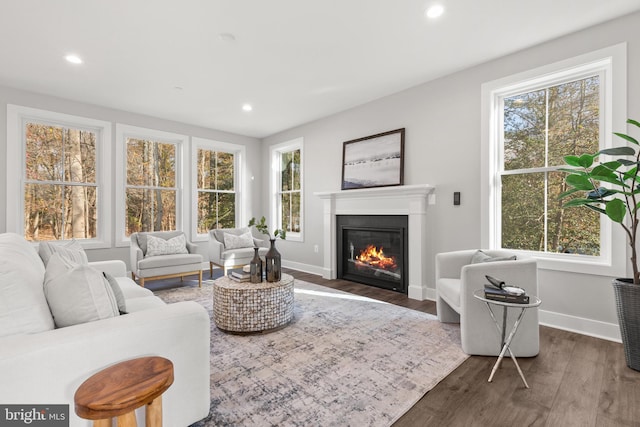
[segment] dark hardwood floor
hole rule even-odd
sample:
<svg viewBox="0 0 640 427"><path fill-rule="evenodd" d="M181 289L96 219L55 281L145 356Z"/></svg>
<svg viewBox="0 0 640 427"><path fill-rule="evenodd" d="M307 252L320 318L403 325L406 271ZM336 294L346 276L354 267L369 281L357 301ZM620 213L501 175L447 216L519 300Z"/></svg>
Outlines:
<svg viewBox="0 0 640 427"><path fill-rule="evenodd" d="M540 353L537 357L517 359L531 389L524 388L513 362L505 358L491 384L486 381L497 358L472 356L429 392L395 423L393 427L426 426L587 426L640 426L640 373L626 367L623 349L621 344L542 326L540 330ZM411 300L402 294L343 280L328 280L316 275L290 270L285 271L301 280L384 301L419 311L436 314L435 302Z"/></svg>
<svg viewBox="0 0 640 427"><path fill-rule="evenodd" d="M486 381L497 358L472 356L430 391L393 425L394 427L433 426L553 426L605 427L610 426L640 426L640 373L630 369L626 365L621 344L547 327L540 326L540 353L537 357L517 359L531 389L524 387L512 362L508 359L504 360L492 383ZM436 314L435 301L415 301L402 294L343 280L327 280L317 275L286 269L284 270L298 279L391 303L419 311ZM163 281L148 283L150 289L179 286L173 279L173 284ZM207 271L203 279L210 278Z"/></svg>

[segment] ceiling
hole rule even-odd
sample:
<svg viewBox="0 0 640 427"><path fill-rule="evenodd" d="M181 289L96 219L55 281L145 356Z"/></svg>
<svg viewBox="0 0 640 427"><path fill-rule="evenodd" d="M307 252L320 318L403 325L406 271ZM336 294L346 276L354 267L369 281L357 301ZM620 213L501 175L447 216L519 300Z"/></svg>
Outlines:
<svg viewBox="0 0 640 427"><path fill-rule="evenodd" d="M439 20L426 19L424 12L435 0L86 0L22 0L3 2L0 11L0 85L259 138L318 119L474 65L640 9L639 0L436 0L446 8ZM67 63L63 57L73 52L85 61L80 66ZM241 110L244 103L254 106L251 112Z"/></svg>

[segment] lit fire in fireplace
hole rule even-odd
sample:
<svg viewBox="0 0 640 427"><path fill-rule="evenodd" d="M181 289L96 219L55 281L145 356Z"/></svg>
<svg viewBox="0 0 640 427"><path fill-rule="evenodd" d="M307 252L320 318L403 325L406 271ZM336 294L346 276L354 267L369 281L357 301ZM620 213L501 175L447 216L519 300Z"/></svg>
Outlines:
<svg viewBox="0 0 640 427"><path fill-rule="evenodd" d="M396 259L395 257L388 257L384 255L383 251L383 247L377 248L373 245L368 245L365 249L361 251L359 256L356 256L356 260L360 262L376 268L387 270L394 270L397 268Z"/></svg>

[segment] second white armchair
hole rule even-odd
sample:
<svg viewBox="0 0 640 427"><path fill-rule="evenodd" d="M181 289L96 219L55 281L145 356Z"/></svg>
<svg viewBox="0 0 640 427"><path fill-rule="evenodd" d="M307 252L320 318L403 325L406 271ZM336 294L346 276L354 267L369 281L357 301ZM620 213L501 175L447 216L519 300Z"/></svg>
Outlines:
<svg viewBox="0 0 640 427"><path fill-rule="evenodd" d="M496 250L464 250L437 254L436 265L437 316L441 322L460 323L461 331L462 348L465 353L473 355L497 356L501 349L500 337L485 304L472 296L475 291L484 289L484 285L488 283L484 275L494 276L508 284L524 288L529 296L538 296L537 266L536 259L516 257L508 251ZM532 357L539 353L539 334L538 309L531 309L526 312L518 331L510 347L516 357ZM509 310L507 324L508 329L513 324L518 313L514 310ZM497 309L497 316L502 317L502 310Z"/></svg>

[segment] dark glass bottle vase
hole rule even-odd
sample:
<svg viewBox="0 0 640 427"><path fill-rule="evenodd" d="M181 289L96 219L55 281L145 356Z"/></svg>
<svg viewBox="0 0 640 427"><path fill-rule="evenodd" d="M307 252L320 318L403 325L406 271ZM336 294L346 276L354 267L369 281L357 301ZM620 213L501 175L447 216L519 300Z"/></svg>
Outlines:
<svg viewBox="0 0 640 427"><path fill-rule="evenodd" d="M270 239L270 247L268 251L265 256L265 268L266 278L267 282L277 282L281 280L281 256L275 247L275 239Z"/></svg>
<svg viewBox="0 0 640 427"><path fill-rule="evenodd" d="M259 248L255 246L254 251L254 256L250 263L250 283L262 283L263 270L262 261L259 256Z"/></svg>

